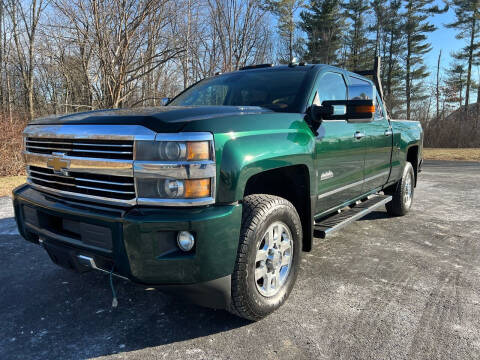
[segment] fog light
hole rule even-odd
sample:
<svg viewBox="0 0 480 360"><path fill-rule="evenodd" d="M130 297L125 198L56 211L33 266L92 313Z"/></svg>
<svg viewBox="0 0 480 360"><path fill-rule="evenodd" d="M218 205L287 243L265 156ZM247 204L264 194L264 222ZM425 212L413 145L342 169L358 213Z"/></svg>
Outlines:
<svg viewBox="0 0 480 360"><path fill-rule="evenodd" d="M195 242L194 237L190 232L186 231L182 231L178 233L177 238L177 243L179 247L181 250L186 252L190 251L193 247Z"/></svg>

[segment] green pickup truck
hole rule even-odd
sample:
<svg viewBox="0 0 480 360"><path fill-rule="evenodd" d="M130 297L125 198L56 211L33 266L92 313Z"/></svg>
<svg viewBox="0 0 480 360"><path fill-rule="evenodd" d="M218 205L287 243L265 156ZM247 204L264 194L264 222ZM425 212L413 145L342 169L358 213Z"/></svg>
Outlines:
<svg viewBox="0 0 480 360"><path fill-rule="evenodd" d="M418 122L391 120L383 103L377 80L331 66L299 63L282 66L258 65L205 79L187 89L160 108L101 110L42 118L30 123L24 131L24 157L28 174L27 183L14 190L14 210L20 233L27 240L44 247L55 264L79 271L98 270L142 285L176 293L201 305L225 309L247 319L258 320L272 312L285 302L295 283L302 253L311 250L313 237L324 237L382 205L394 216L403 215L409 211L422 161L423 130Z"/></svg>

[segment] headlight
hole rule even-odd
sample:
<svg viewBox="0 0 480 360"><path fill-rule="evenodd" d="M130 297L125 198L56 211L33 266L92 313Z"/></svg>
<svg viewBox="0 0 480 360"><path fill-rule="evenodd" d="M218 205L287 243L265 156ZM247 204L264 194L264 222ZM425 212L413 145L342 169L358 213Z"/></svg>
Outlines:
<svg viewBox="0 0 480 360"><path fill-rule="evenodd" d="M136 147L136 160L147 161L197 161L208 160L211 158L210 149L210 143L207 141L193 141L189 142L167 141L138 141Z"/></svg>
<svg viewBox="0 0 480 360"><path fill-rule="evenodd" d="M138 204L182 206L189 205L202 205L214 203L214 197L216 170L212 133L178 133L176 134L158 134L155 141L138 140L135 142L134 171Z"/></svg>
<svg viewBox="0 0 480 360"><path fill-rule="evenodd" d="M183 197L185 188L184 182L180 180L165 180L161 181L158 181L156 185L161 187L157 189L158 194L164 194L168 198L174 198Z"/></svg>
<svg viewBox="0 0 480 360"><path fill-rule="evenodd" d="M170 199L190 199L207 198L212 196L211 180L210 178L204 179L187 179L181 180L163 179L139 178L137 181L137 190L139 198Z"/></svg>
<svg viewBox="0 0 480 360"><path fill-rule="evenodd" d="M185 143L175 142L161 142L158 147L160 159L163 159L171 161L176 161L185 159L186 155L186 147Z"/></svg>

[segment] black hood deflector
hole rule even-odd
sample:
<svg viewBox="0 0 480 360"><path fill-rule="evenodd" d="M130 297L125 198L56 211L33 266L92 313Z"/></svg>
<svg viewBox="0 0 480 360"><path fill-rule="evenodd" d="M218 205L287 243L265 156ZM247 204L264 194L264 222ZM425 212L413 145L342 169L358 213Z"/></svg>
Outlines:
<svg viewBox="0 0 480 360"><path fill-rule="evenodd" d="M166 106L167 107L149 108L121 109L101 110L63 115L55 115L37 119L29 123L32 125L59 125L66 124L70 125L79 124L116 125L140 125L150 129L156 132L178 132L182 130L188 122L203 120L220 117L236 116L250 114L257 114L271 112L271 110L259 107L247 106L196 106L188 107Z"/></svg>

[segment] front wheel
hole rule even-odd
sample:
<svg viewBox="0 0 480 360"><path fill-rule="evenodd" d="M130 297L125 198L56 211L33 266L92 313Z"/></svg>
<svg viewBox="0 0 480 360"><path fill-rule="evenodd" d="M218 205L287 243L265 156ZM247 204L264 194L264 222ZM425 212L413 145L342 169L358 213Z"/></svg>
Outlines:
<svg viewBox="0 0 480 360"><path fill-rule="evenodd" d="M387 194L392 195L392 201L386 204L386 209L388 214L395 216L402 216L406 214L410 209L412 204L414 192L415 177L413 168L410 162L406 162L402 176L402 177L389 191L385 191Z"/></svg>
<svg viewBox="0 0 480 360"><path fill-rule="evenodd" d="M242 225L236 263L232 277L232 305L230 310L237 315L250 320L258 320L270 314L284 303L288 297L295 283L300 262L302 235L302 229L300 219L296 210L292 204L286 200L276 196L260 194L246 196L243 201Z"/></svg>

